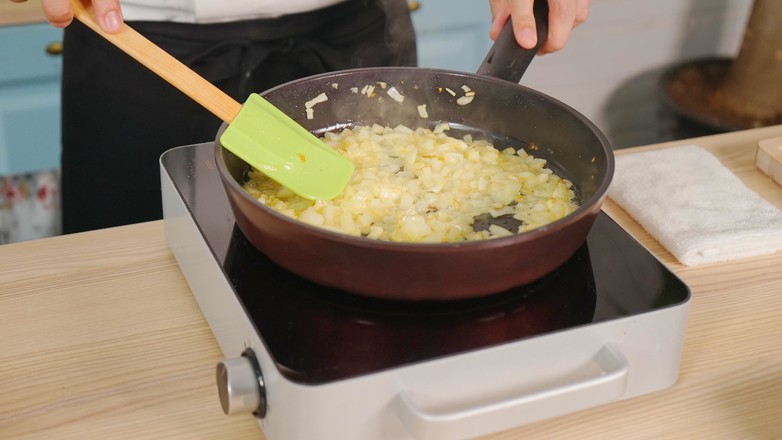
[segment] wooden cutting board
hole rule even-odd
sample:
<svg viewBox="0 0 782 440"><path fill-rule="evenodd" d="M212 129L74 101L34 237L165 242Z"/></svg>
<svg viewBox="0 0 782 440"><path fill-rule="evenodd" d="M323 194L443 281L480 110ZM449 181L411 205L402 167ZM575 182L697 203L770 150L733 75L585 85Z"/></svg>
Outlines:
<svg viewBox="0 0 782 440"><path fill-rule="evenodd" d="M782 186L782 137L763 139L759 143L755 163L758 169L768 175L776 182Z"/></svg>

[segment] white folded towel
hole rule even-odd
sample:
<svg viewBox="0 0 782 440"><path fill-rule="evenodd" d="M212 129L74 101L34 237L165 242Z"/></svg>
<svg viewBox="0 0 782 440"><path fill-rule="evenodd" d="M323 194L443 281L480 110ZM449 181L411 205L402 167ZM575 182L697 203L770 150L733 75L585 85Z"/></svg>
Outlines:
<svg viewBox="0 0 782 440"><path fill-rule="evenodd" d="M608 195L622 207L683 264L690 266L706 263L725 261L772 253L782 248L782 211L748 188L714 156L699 146L686 146L617 156L615 174Z"/></svg>

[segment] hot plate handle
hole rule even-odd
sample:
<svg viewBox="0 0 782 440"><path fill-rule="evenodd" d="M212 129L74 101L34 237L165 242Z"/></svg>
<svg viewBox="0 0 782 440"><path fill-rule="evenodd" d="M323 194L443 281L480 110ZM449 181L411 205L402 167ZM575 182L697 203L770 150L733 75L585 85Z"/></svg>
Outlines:
<svg viewBox="0 0 782 440"><path fill-rule="evenodd" d="M413 393L402 390L398 397L398 413L403 423L416 438L429 440L438 439L470 438L518 426L524 423L556 416L618 400L625 392L629 367L626 359L613 345L605 344L584 367L583 371L569 372L567 376L579 378L552 387L519 394L509 399L484 403L454 410L442 410L417 404Z"/></svg>

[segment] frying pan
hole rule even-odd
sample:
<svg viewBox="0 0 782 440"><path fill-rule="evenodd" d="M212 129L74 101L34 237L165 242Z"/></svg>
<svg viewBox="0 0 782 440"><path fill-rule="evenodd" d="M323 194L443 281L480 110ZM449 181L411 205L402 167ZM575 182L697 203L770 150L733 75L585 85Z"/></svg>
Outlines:
<svg viewBox="0 0 782 440"><path fill-rule="evenodd" d="M458 137L467 134L490 141L499 149L525 147L531 154L546 159L550 168L573 183L580 202L580 207L564 218L528 232L496 239L438 244L387 242L337 233L303 223L274 211L253 199L240 187L247 179L249 166L219 144L220 129L215 144L216 164L238 226L250 243L282 267L309 280L356 294L395 300L453 300L480 297L532 282L554 270L568 260L584 241L605 198L614 169L613 154L608 141L596 126L575 110L554 98L517 84L537 49L528 51L516 46L509 21L476 74L435 69L404 67L354 69L313 76L290 82L264 92L263 96L303 126L317 135L358 125L382 125L432 128L442 122L449 122L451 136ZM538 0L535 5L540 45L546 36L547 2ZM324 92L329 99L313 107L311 117L307 117L305 103ZM472 102L462 105L457 101L464 93L463 85L476 93ZM377 96L370 98L360 92L367 85L379 86L382 82L387 89L376 89ZM382 93L392 87L405 97L401 103ZM419 113L419 105L426 105L426 118Z"/></svg>

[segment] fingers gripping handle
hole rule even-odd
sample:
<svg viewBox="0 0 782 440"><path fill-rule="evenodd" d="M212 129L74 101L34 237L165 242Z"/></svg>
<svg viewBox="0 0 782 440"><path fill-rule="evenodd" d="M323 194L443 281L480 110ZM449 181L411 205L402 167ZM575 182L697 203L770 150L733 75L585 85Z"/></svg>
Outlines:
<svg viewBox="0 0 782 440"><path fill-rule="evenodd" d="M501 32L490 49L476 74L500 78L511 82L518 83L529 65L546 40L548 32L548 21L549 9L547 0L535 0L533 11L535 17L537 36L537 45L532 49L525 49L517 43L513 30L511 17L509 17Z"/></svg>
<svg viewBox="0 0 782 440"><path fill-rule="evenodd" d="M414 392L402 391L397 398L399 416L405 426L416 438L429 440L463 438L470 438L517 426L521 424L555 416L617 400L622 396L625 390L629 367L625 357L609 344L605 344L579 371L563 373L561 379L557 383L546 388L521 393L505 400L494 401L453 410L440 410L420 404L415 400Z"/></svg>

